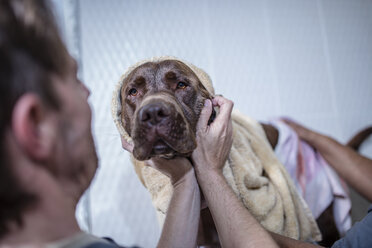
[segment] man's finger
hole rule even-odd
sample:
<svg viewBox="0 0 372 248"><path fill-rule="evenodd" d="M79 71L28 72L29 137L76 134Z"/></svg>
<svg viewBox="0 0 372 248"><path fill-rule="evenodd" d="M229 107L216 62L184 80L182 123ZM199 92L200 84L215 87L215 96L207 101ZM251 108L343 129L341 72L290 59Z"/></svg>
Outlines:
<svg viewBox="0 0 372 248"><path fill-rule="evenodd" d="M231 118L231 114L234 104L233 102L221 96L216 96L213 100L213 105L218 106L220 109L219 113L216 118L215 122L218 123L222 123L229 120Z"/></svg>
<svg viewBox="0 0 372 248"><path fill-rule="evenodd" d="M125 138L121 136L121 139L122 147L126 150L132 153L133 151L134 145L129 143Z"/></svg>
<svg viewBox="0 0 372 248"><path fill-rule="evenodd" d="M282 121L291 127L296 130L303 129L305 129L305 127L294 121L289 118L285 117L284 117L280 119L282 120Z"/></svg>
<svg viewBox="0 0 372 248"><path fill-rule="evenodd" d="M207 127L209 119L211 115L212 111L212 104L211 100L207 99L206 99L204 103L204 106L201 112L197 125L197 130L201 130L205 131Z"/></svg>
<svg viewBox="0 0 372 248"><path fill-rule="evenodd" d="M283 116L285 117L281 117L280 120L288 124L289 123L295 123L297 122L293 120L289 117Z"/></svg>

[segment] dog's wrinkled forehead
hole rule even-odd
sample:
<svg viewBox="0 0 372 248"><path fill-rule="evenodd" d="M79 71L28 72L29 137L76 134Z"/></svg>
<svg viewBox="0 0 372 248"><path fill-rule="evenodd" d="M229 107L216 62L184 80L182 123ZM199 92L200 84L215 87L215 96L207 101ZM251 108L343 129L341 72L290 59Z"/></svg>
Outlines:
<svg viewBox="0 0 372 248"><path fill-rule="evenodd" d="M187 65L182 62L175 60L166 60L158 62L148 62L141 65L134 69L127 77L123 79L122 92L127 88L131 86L141 86L147 84L154 91L168 87L164 83L168 80L186 80L194 84L198 83L202 83L200 81L193 71Z"/></svg>

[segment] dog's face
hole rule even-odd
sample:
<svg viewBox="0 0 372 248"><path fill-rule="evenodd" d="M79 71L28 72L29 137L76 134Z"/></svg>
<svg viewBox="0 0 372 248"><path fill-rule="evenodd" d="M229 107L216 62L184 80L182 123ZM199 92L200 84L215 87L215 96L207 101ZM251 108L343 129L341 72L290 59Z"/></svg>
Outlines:
<svg viewBox="0 0 372 248"><path fill-rule="evenodd" d="M204 104L204 99L211 99L211 96L194 73L188 66L181 62L176 60L165 60L157 63L151 62L146 63L133 70L123 82L120 94L122 111L121 120L127 133L132 137L134 144L133 154L136 159L141 160L145 160L155 156L161 156L170 158L176 156L190 156L191 152L196 148L196 142L195 138L196 126L199 116Z"/></svg>

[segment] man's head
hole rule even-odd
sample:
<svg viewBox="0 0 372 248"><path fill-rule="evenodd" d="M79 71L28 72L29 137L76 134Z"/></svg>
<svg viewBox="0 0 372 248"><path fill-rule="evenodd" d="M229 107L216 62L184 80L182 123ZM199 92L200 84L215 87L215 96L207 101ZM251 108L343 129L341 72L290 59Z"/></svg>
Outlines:
<svg viewBox="0 0 372 248"><path fill-rule="evenodd" d="M36 188L38 176L42 173L49 175L64 190L65 194L77 200L89 184L94 174L97 162L90 126L91 113L87 100L89 92L85 87L76 77L76 64L67 51L61 39L52 14L45 1L10 0L0 0L0 180L0 236L6 234L11 223L22 223L22 215L34 207L41 200Z"/></svg>
<svg viewBox="0 0 372 248"><path fill-rule="evenodd" d="M141 160L145 160L155 156L163 156L167 157L180 156L189 156L196 146L195 136L196 126L205 99L210 99L211 95L206 89L192 69L181 61L168 59L157 62L147 62L134 69L124 80L120 91L121 107L122 111L121 122L124 126L125 131L130 135L133 140L134 146L133 154L136 159Z"/></svg>

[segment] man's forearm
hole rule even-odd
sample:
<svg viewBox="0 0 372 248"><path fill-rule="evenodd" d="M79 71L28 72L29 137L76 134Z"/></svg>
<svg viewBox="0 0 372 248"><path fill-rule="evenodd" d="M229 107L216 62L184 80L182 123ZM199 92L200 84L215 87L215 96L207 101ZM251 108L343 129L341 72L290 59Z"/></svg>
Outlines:
<svg viewBox="0 0 372 248"><path fill-rule="evenodd" d="M366 198L370 201L372 201L372 160L369 159L360 155L350 148L339 143L335 140L329 137L321 135L313 135L306 141L315 148L321 153L324 158L347 183Z"/></svg>
<svg viewBox="0 0 372 248"><path fill-rule="evenodd" d="M220 240L223 247L277 247L277 246L270 236L248 211L234 193L223 176L221 172L210 171L206 172L199 172L197 176L200 187L201 186L203 193L216 225Z"/></svg>
<svg viewBox="0 0 372 248"><path fill-rule="evenodd" d="M194 170L190 170L183 178L173 185L174 187L172 198L168 209L158 247L188 247L196 247L198 228L200 213L200 191L194 174Z"/></svg>

